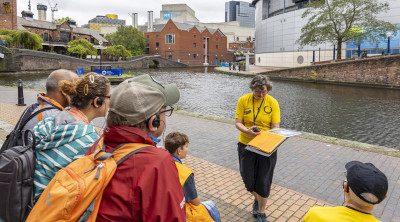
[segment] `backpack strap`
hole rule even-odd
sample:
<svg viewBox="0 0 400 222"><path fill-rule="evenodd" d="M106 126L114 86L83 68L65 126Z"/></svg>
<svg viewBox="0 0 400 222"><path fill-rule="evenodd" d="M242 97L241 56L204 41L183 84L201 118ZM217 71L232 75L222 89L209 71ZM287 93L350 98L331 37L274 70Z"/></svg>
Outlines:
<svg viewBox="0 0 400 222"><path fill-rule="evenodd" d="M40 113L44 112L45 111L54 109L58 109L59 108L51 107L45 107L47 108L40 109L32 114L21 124L20 129L21 129L32 119Z"/></svg>
<svg viewBox="0 0 400 222"><path fill-rule="evenodd" d="M98 157L95 156L101 152L105 152L105 148L104 138L100 138L97 142L97 146L94 151L93 155L93 159L96 161L103 161L111 157L115 157L114 158L117 163L117 166L123 162L131 156L145 149L155 147L153 146L149 146L149 144L133 143L123 143L114 148L111 152L108 152L104 153Z"/></svg>
<svg viewBox="0 0 400 222"><path fill-rule="evenodd" d="M131 156L134 155L134 154L139 152L143 150L148 148L152 148L154 146L151 146L147 147L143 147L133 151L129 153L118 161L117 162L117 166L119 165Z"/></svg>

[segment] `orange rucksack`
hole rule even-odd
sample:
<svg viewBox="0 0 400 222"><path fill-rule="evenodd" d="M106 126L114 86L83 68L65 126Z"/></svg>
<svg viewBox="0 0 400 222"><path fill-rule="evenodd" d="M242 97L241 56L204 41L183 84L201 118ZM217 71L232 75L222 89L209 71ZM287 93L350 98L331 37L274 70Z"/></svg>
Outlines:
<svg viewBox="0 0 400 222"><path fill-rule="evenodd" d="M103 142L103 138L100 138L94 153L76 160L63 169L59 170L43 192L28 216L27 221L95 221L97 216L98 211L104 190L113 176L118 165L132 155L144 149L153 147L146 144L140 144L136 143L122 144L109 153L105 152L105 146Z"/></svg>

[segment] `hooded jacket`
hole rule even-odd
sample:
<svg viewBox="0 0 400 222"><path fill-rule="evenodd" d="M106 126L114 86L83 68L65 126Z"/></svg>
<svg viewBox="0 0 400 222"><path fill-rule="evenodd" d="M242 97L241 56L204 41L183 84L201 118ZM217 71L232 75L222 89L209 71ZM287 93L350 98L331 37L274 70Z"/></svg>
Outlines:
<svg viewBox="0 0 400 222"><path fill-rule="evenodd" d="M154 221L165 222L186 221L185 208L185 201L183 191L179 181L178 172L172 157L168 152L160 148L155 147L143 150L133 155L119 165L112 179L104 191L97 218L97 221ZM103 135L106 146L106 151L110 152L117 146L123 143L144 143L150 146L156 146L148 134L138 128L123 126L111 126L105 130ZM93 153L94 146L92 147L87 154Z"/></svg>
<svg viewBox="0 0 400 222"><path fill-rule="evenodd" d="M50 117L40 122L34 127L33 131L36 138L36 147L35 149L36 159L34 181L34 199L37 200L50 181L60 169L66 166L74 160L83 156L99 137L93 126L87 124L80 120L76 120L68 111L63 111L54 116Z"/></svg>

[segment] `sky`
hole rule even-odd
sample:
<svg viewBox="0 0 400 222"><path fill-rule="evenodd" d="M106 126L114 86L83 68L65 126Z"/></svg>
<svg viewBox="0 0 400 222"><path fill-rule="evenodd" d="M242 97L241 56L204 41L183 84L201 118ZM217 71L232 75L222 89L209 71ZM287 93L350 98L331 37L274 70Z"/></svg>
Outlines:
<svg viewBox="0 0 400 222"><path fill-rule="evenodd" d="M41 3L48 6L47 13L47 20L51 21L51 10L49 4L50 1L52 7L57 3L58 12L57 10L54 14L55 19L65 17L69 17L75 20L79 26L87 24L89 20L99 15L112 14L117 14L119 18L125 20L127 25L132 25L132 20L128 13L138 13L138 21L139 25L143 25L147 20L147 11L153 11L153 18L160 18L161 4L180 4L185 3L194 10L197 18L202 22L224 22L225 6L225 2L228 0L193 0L189 1L179 0L31 0L31 7L34 14L34 18L37 19L37 4ZM17 6L18 16L21 16L21 10L28 10L28 0L17 0ZM251 2L250 0L242 0L244 1Z"/></svg>

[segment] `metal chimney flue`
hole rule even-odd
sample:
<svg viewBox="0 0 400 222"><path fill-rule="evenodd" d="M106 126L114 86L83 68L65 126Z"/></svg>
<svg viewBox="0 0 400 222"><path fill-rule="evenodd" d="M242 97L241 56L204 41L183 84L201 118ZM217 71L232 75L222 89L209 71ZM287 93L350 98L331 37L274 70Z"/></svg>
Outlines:
<svg viewBox="0 0 400 222"><path fill-rule="evenodd" d="M138 28L138 13L132 13L132 25L134 28Z"/></svg>
<svg viewBox="0 0 400 222"><path fill-rule="evenodd" d="M47 6L39 3L37 4L38 16L38 20L42 21L46 21Z"/></svg>
<svg viewBox="0 0 400 222"><path fill-rule="evenodd" d="M148 18L147 27L148 25L147 30L148 32L152 32L153 30L153 11L148 11Z"/></svg>

